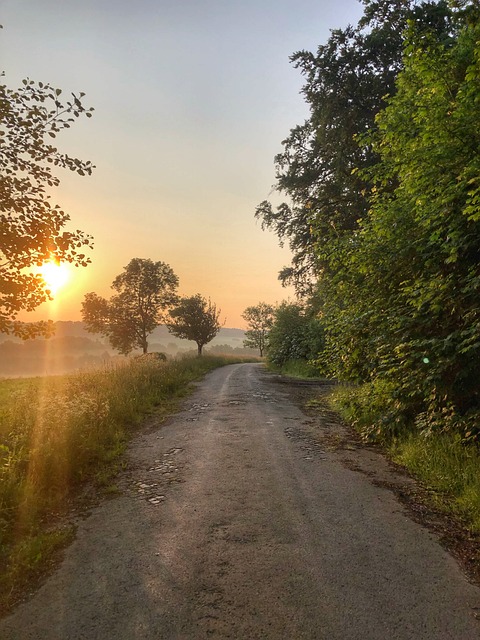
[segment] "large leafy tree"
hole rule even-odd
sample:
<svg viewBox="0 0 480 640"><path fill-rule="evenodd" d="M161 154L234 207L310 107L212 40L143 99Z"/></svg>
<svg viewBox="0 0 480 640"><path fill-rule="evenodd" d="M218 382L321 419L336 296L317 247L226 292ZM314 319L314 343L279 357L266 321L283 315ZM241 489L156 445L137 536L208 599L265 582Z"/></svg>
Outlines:
<svg viewBox="0 0 480 640"><path fill-rule="evenodd" d="M180 300L177 306L170 311L170 319L167 325L169 331L178 338L194 341L197 345L198 355L201 356L203 347L215 337L220 330L221 326L219 319L221 311L217 309L215 304L201 296L200 293L190 297L185 297Z"/></svg>
<svg viewBox="0 0 480 640"><path fill-rule="evenodd" d="M136 348L142 349L143 353L148 352L148 337L156 327L165 319L164 312L177 302L178 279L169 265L161 261L155 262L149 259L134 258L114 280L111 288L117 293L108 300L93 293L86 294L82 307L82 317L88 331L106 336L113 347L126 355Z"/></svg>
<svg viewBox="0 0 480 640"><path fill-rule="evenodd" d="M369 420L377 412L380 431L415 422L420 427L453 427L469 438L478 438L480 409L480 320L478 311L480 238L480 142L478 134L480 81L480 16L478 3L471 0L443 2L393 2L365 0L365 13L357 28L334 32L328 43L313 54L301 52L293 57L307 78L304 91L312 112L309 120L292 131L277 159L277 188L291 199L276 209L262 202L256 214L284 240L288 240L294 252L293 264L281 276L294 281L300 293L311 285L315 292L315 304L325 330L325 344L318 361L337 377L365 384L364 400L368 404ZM275 339L275 324L269 339Z"/></svg>
<svg viewBox="0 0 480 640"><path fill-rule="evenodd" d="M395 92L395 79L402 66L403 32L409 19L415 21L420 29L432 29L442 33L448 30L448 13L445 2L427 2L416 6L411 0L364 0L365 12L358 25L332 31L327 43L318 47L317 52L299 51L290 58L306 79L302 92L310 109L310 116L304 123L293 128L283 143L283 151L276 156L276 190L287 197L288 201L275 208L266 200L257 207L256 214L265 228L273 229L282 243L288 241L293 254L292 265L281 270L280 279L285 283L294 284L299 294L312 294L319 274L337 269L336 254L343 243L348 243L368 209L368 190L371 185L367 175L358 171L374 164L378 158L377 151L370 146L359 147L355 136L375 128L375 116L385 105L385 96Z"/></svg>
<svg viewBox="0 0 480 640"><path fill-rule="evenodd" d="M49 333L49 326L45 323L24 324L16 320L21 310L32 311L50 297L42 278L34 273L34 268L49 260L64 261L84 266L90 261L84 250L91 245L91 238L78 230L66 230L70 216L51 200L50 191L60 182L53 168L60 167L84 175L90 174L94 166L88 161L83 161L61 152L55 145L56 136L83 115L90 117L93 110L82 105L83 93L73 94L66 100L62 100L62 91L49 85L27 79L19 89L10 89L4 83L0 85L0 332L15 334L24 338Z"/></svg>
<svg viewBox="0 0 480 640"><path fill-rule="evenodd" d="M477 422L480 408L480 316L478 304L480 293L480 144L478 125L480 118L480 12L469 12L454 44L446 44L433 37L425 38L412 31L406 48L405 69L398 79L398 92L378 119L379 132L372 141L382 159L372 173L376 187L373 195L371 216L362 233L362 257L384 254L380 269L369 259L369 270L375 273L381 294L372 308L375 316L380 317L382 307L389 305L394 321L384 340L384 370L389 375L393 374L404 394L432 414L440 415L448 410L469 423ZM394 174L399 184L394 191L386 193L385 186Z"/></svg>
<svg viewBox="0 0 480 640"><path fill-rule="evenodd" d="M390 398L382 398L389 408L382 413L389 416L382 428L414 419L420 427L454 427L469 437L476 437L480 412L480 318L478 308L480 289L480 138L478 133L480 82L480 13L473 3L464 3L464 8L453 15L454 26L448 39L433 31L419 31L413 23L407 32L403 71L398 75L395 95L388 98L386 108L377 116L377 130L364 137L362 141L377 153L379 161L368 170L368 179L372 184L369 215L360 223L358 232L340 256L342 265L333 277L322 279L324 317L327 325L327 355L334 374L347 379L369 383L373 396L383 387L389 389Z"/></svg>
<svg viewBox="0 0 480 640"><path fill-rule="evenodd" d="M274 320L275 306L262 302L256 305L247 307L243 312L242 317L247 323L247 329L245 332L244 346L260 350L260 356L262 358L268 346L268 336Z"/></svg>

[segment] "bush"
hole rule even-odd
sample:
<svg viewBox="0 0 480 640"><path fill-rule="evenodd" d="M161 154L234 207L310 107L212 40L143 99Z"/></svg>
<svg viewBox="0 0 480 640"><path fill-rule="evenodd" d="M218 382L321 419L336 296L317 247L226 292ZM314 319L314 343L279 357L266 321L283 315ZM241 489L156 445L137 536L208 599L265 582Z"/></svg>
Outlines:
<svg viewBox="0 0 480 640"><path fill-rule="evenodd" d="M335 388L330 398L331 405L344 419L355 427L365 441L387 441L396 436L409 425L409 419L407 407L399 397L394 384L383 380L377 380L373 382L360 385L343 385Z"/></svg>
<svg viewBox="0 0 480 640"><path fill-rule="evenodd" d="M282 367L289 361L309 361L316 357L323 348L323 329L319 320L312 314L306 313L303 307L297 304L292 304L284 302L276 310L274 323L269 334L268 362L276 366Z"/></svg>

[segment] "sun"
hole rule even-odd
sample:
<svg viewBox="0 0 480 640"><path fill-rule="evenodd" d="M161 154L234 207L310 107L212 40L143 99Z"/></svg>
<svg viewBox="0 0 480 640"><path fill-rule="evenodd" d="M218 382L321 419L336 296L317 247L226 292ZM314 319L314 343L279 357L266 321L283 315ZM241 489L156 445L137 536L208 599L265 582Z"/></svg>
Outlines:
<svg viewBox="0 0 480 640"><path fill-rule="evenodd" d="M68 282L70 275L68 265L69 264L63 263L58 264L52 261L50 261L43 264L39 269L39 273L45 283L47 289L50 291L51 295L55 296L60 289Z"/></svg>

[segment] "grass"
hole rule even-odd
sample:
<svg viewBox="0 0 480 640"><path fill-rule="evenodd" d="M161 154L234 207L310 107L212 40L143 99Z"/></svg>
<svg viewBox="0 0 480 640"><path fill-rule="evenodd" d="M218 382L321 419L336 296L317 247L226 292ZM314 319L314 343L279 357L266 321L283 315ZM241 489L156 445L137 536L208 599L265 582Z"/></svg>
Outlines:
<svg viewBox="0 0 480 640"><path fill-rule="evenodd" d="M403 437L395 439L388 447L389 453L394 461L404 466L427 487L434 490L433 498L438 508L458 516L468 527L471 532L480 533L480 451L475 445L463 443L459 435L439 433L425 437L418 433L411 433Z"/></svg>
<svg viewBox="0 0 480 640"><path fill-rule="evenodd" d="M344 420L354 426L365 440L380 442L392 460L402 465L430 491L437 508L450 515L457 516L472 533L480 533L480 448L474 443L465 443L459 434L437 430L423 432L411 425L396 420L397 410L394 392L391 388L373 389L365 385L361 387L336 387L330 398L331 407L340 414Z"/></svg>
<svg viewBox="0 0 480 640"><path fill-rule="evenodd" d="M318 370L306 361L301 359L290 360L280 367L272 364L273 363L267 363L268 368L273 371L292 377L303 379L309 379L316 378L320 379Z"/></svg>
<svg viewBox="0 0 480 640"><path fill-rule="evenodd" d="M180 398L187 393L191 383L214 368L239 361L233 358L208 356L163 362L147 359L133 359L120 366L62 376L0 381L0 610L5 611L27 581L47 567L52 557L71 537L71 532L54 527L59 515L67 510L83 485L93 483L111 493L115 492L114 477L123 464L122 457L129 439L135 432L145 415L153 411L160 414L171 412Z"/></svg>

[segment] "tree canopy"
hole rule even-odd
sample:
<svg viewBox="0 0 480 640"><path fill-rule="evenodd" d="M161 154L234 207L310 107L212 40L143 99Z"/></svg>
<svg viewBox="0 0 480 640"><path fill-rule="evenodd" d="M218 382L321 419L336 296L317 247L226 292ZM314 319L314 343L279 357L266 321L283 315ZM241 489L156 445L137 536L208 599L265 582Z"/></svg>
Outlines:
<svg viewBox="0 0 480 640"><path fill-rule="evenodd" d="M179 338L194 341L197 345L198 355L201 356L203 347L213 339L218 333L221 327L219 319L222 310L217 310L216 305L199 294L193 296L182 298L176 306L170 312L170 319L167 323L168 330L174 335Z"/></svg>
<svg viewBox="0 0 480 640"><path fill-rule="evenodd" d="M78 230L66 230L70 217L59 205L51 202L50 191L60 183L54 171L55 167L71 170L82 176L90 174L94 168L91 162L79 160L59 151L54 142L60 132L69 128L76 119L82 116L91 117L93 109L82 105L83 93L72 94L69 99L62 101L62 91L47 84L26 79L19 89L10 89L4 84L0 84L0 119L2 127L0 141L0 331L25 338L50 332L46 323L23 324L16 320L21 310L32 311L50 297L42 277L34 273L34 268L50 260L84 266L90 261L85 252L92 244L91 237Z"/></svg>
<svg viewBox="0 0 480 640"><path fill-rule="evenodd" d="M276 190L289 199L275 208L266 200L256 208L256 217L261 219L263 227L274 231L282 243L288 241L293 254L292 264L282 270L279 277L286 284L293 284L300 295L312 295L317 277L326 270L335 269L331 262L339 244L347 240L358 229L358 221L366 215L369 207L368 192L371 185L368 175L359 171L373 165L379 158L372 146L359 146L355 137L375 128L375 116L385 105L385 96L395 93L395 79L402 66L403 32L410 19L422 30L430 28L442 33L448 29L448 13L445 2L425 2L417 6L408 0L365 0L365 14L356 26L332 30L328 43L319 46L317 52L300 51L293 54L290 59L306 79L302 91L310 110L310 116L304 123L293 128L283 143L283 151L275 157L276 173Z"/></svg>
<svg viewBox="0 0 480 640"><path fill-rule="evenodd" d="M372 433L391 433L405 424L424 430L453 428L468 439L480 437L480 319L478 306L480 279L480 140L478 130L480 111L480 10L477 2L392 2L364 0L365 14L357 27L335 32L316 55L302 52L293 57L307 79L304 92L312 114L305 124L292 130L277 161L277 186L292 202L275 210L264 202L257 211L265 226L274 229L282 240L288 239L294 251L293 265L282 274L294 280L300 293L308 292L307 305L320 319L325 341L315 356L318 367L339 379L363 384ZM275 338L275 324L269 339Z"/></svg>
<svg viewBox="0 0 480 640"><path fill-rule="evenodd" d="M259 349L262 358L268 346L268 338L269 332L273 324L275 310L275 306L262 302L256 305L247 307L243 312L242 317L247 323L247 329L245 332L245 338L243 343L245 347Z"/></svg>
<svg viewBox="0 0 480 640"><path fill-rule="evenodd" d="M82 317L88 331L105 335L113 347L126 355L136 348L142 349L145 354L148 350L148 336L165 318L164 312L177 301L178 278L169 265L163 262L154 262L149 259L134 258L114 280L111 287L117 293L108 300L92 292L87 294L82 305Z"/></svg>

